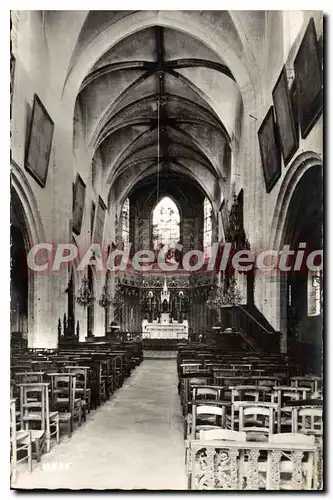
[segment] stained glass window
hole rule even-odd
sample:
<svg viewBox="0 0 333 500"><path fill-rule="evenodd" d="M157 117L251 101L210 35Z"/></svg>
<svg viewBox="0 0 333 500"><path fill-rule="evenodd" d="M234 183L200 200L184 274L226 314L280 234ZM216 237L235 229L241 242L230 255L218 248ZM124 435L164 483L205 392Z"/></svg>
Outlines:
<svg viewBox="0 0 333 500"><path fill-rule="evenodd" d="M128 197L124 202L122 209L121 222L122 220L122 240L124 248L126 248L129 246L130 238L130 223L129 219L130 213L130 205Z"/></svg>
<svg viewBox="0 0 333 500"><path fill-rule="evenodd" d="M203 242L204 248L207 253L210 253L210 249L212 241L212 207L210 202L208 198L206 197L204 201L204 219L203 238Z"/></svg>
<svg viewBox="0 0 333 500"><path fill-rule="evenodd" d="M321 280L320 271L309 271L308 276L308 316L315 316L320 315L321 311Z"/></svg>
<svg viewBox="0 0 333 500"><path fill-rule="evenodd" d="M172 199L168 197L163 197L156 206L153 213L153 226L152 230L153 236L153 244L154 248L159 248L163 245L174 246L180 239L180 216L178 208Z"/></svg>

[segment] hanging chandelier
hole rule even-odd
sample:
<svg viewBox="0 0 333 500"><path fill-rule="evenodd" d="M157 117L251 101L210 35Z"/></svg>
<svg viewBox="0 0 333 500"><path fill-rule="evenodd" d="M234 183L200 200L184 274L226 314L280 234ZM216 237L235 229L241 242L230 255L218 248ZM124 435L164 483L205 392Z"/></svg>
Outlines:
<svg viewBox="0 0 333 500"><path fill-rule="evenodd" d="M90 281L85 275L82 280L82 283L80 288L78 292L76 300L79 305L84 307L85 308L91 305L92 305L95 300L95 298L91 290Z"/></svg>
<svg viewBox="0 0 333 500"><path fill-rule="evenodd" d="M98 305L103 308L106 309L112 302L111 296L110 295L108 291L108 276L107 274L102 294L99 300L98 301Z"/></svg>
<svg viewBox="0 0 333 500"><path fill-rule="evenodd" d="M233 276L229 282L229 286L227 290L219 287L213 287L209 294L208 298L205 303L206 307L212 310L219 311L221 307L230 306L237 306L243 299L243 298L237 286L236 280Z"/></svg>

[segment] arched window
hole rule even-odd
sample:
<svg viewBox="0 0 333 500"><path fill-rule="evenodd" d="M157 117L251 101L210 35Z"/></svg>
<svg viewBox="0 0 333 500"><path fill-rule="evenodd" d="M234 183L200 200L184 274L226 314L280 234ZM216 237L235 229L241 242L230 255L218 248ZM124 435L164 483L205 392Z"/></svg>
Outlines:
<svg viewBox="0 0 333 500"><path fill-rule="evenodd" d="M205 250L209 253L212 242L212 207L210 202L208 198L206 197L204 201L204 217L203 238L203 245Z"/></svg>
<svg viewBox="0 0 333 500"><path fill-rule="evenodd" d="M178 208L171 198L165 197L159 201L153 212L153 220L152 235L154 248L158 248L162 245L172 246L179 242L180 236L180 216Z"/></svg>
<svg viewBox="0 0 333 500"><path fill-rule="evenodd" d="M320 271L310 271L309 269L308 276L308 316L316 316L321 314L321 280Z"/></svg>
<svg viewBox="0 0 333 500"><path fill-rule="evenodd" d="M126 198L126 199L123 204L121 217L122 229L122 240L124 248L127 248L129 244L130 238L130 223L129 219L130 215L130 207L129 198Z"/></svg>

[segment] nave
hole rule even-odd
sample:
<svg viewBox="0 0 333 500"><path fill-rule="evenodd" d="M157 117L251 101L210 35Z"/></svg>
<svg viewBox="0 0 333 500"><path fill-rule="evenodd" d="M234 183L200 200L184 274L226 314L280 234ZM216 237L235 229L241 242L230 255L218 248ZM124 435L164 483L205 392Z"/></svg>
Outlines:
<svg viewBox="0 0 333 500"><path fill-rule="evenodd" d="M34 465L32 473L27 472L26 464L21 464L22 468L17 475L17 481L12 487L25 489L36 488L55 489L59 488L80 489L112 489L185 490L185 480L183 427L177 383L176 359L148 359L135 369L119 391L108 401L88 416L87 422L75 431L71 439L63 438L60 445L52 447L51 452L43 456L41 462Z"/></svg>
<svg viewBox="0 0 333 500"><path fill-rule="evenodd" d="M11 297L10 312L11 484L18 487L192 489L320 489L322 484L323 398L323 105L323 15L321 11L162 11L21 11L11 11Z"/></svg>
<svg viewBox="0 0 333 500"><path fill-rule="evenodd" d="M314 490L322 489L323 404L322 379L320 375L301 370L299 365L283 354L268 354L255 349L237 332L225 332L209 342L179 342L176 351L141 351L141 342L103 343L77 345L75 350L63 349L52 352L16 351L12 366L13 415L12 428L12 486L16 488L154 490ZM59 425L66 423L67 415L69 426ZM15 459L26 462L19 465Z"/></svg>

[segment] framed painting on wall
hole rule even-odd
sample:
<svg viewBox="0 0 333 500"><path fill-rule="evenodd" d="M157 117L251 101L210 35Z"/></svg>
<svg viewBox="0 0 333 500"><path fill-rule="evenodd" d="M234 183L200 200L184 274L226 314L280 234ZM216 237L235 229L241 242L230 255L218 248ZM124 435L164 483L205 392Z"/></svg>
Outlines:
<svg viewBox="0 0 333 500"><path fill-rule="evenodd" d="M296 80L294 79L291 86L290 91L291 107L292 105L293 120L297 137L298 139L299 137L299 115L298 108L297 95L297 91Z"/></svg>
<svg viewBox="0 0 333 500"><path fill-rule="evenodd" d="M262 163L267 193L271 191L279 178L281 174L281 156L280 149L274 116L274 111L273 106L271 106L264 119L258 131L258 136Z"/></svg>
<svg viewBox="0 0 333 500"><path fill-rule="evenodd" d="M313 18L311 18L308 25L294 62L295 76L297 88L297 95L299 110L299 114L301 133L303 140L307 136L322 112L323 103L322 70L316 32Z"/></svg>
<svg viewBox="0 0 333 500"><path fill-rule="evenodd" d="M95 215L94 229L93 236L93 243L102 243L104 228L104 223L106 210L107 208L101 197L99 196L98 204Z"/></svg>
<svg viewBox="0 0 333 500"><path fill-rule="evenodd" d="M44 188L46 184L49 163L51 150L54 127L54 123L37 95L35 93L34 98L31 123L26 161L26 168L40 186Z"/></svg>
<svg viewBox="0 0 333 500"><path fill-rule="evenodd" d="M292 105L285 66L284 66L274 87L272 94L274 105L277 124L280 138L280 142L284 163L286 166L298 148L298 135L295 126Z"/></svg>
<svg viewBox="0 0 333 500"><path fill-rule="evenodd" d="M15 69L16 71L16 60L12 53L11 55L10 58L10 112L12 109L12 103L14 91Z"/></svg>
<svg viewBox="0 0 333 500"><path fill-rule="evenodd" d="M78 235L80 234L81 230L84 210L86 186L84 182L79 174L77 174L73 192L73 232Z"/></svg>

